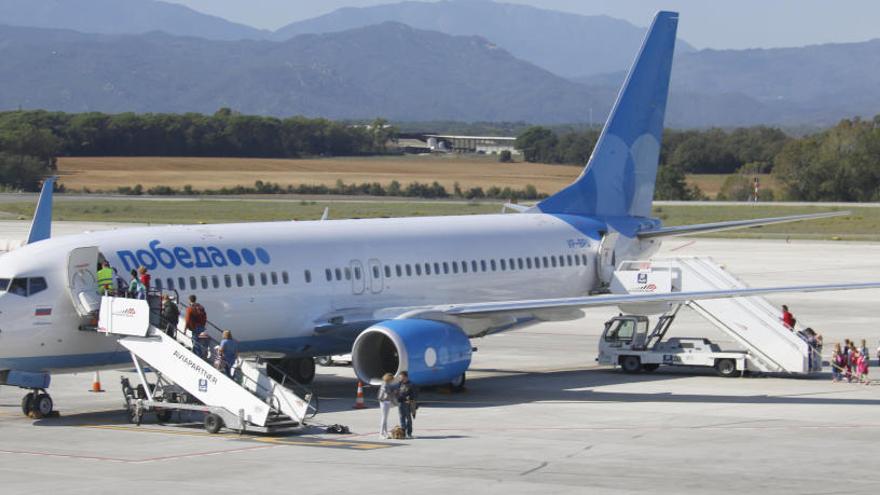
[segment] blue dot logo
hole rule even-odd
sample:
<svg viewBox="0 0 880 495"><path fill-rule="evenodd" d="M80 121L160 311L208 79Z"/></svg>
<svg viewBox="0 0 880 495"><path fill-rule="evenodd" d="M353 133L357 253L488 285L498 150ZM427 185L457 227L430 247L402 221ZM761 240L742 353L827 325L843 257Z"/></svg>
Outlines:
<svg viewBox="0 0 880 495"><path fill-rule="evenodd" d="M259 247L255 250L257 258L264 264L269 264L270 262L270 257L268 253L265 249Z"/></svg>
<svg viewBox="0 0 880 495"><path fill-rule="evenodd" d="M227 253L227 258L232 265L238 266L240 265L242 261L240 256L236 251L232 249L228 249L226 255Z"/></svg>
<svg viewBox="0 0 880 495"><path fill-rule="evenodd" d="M241 250L242 259L250 265L254 265L256 262L256 258L254 254L250 249L245 248Z"/></svg>

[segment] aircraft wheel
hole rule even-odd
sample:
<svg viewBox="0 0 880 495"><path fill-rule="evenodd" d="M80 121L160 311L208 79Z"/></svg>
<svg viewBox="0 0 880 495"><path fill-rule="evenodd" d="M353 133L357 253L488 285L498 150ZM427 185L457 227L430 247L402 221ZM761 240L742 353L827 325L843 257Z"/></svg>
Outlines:
<svg viewBox="0 0 880 495"><path fill-rule="evenodd" d="M282 361L283 367L290 376L297 382L304 385L310 384L314 380L315 374L315 362L313 358L307 357L309 358L302 358L286 359Z"/></svg>
<svg viewBox="0 0 880 495"><path fill-rule="evenodd" d="M22 412L25 416L29 416L34 407L34 392L30 392L23 396L21 403Z"/></svg>
<svg viewBox="0 0 880 495"><path fill-rule="evenodd" d="M329 356L321 356L316 358L316 364L320 365L325 367L330 366L333 364L333 359Z"/></svg>
<svg viewBox="0 0 880 495"><path fill-rule="evenodd" d="M715 367L719 375L723 377L732 377L736 376L737 372L736 364L734 360L730 359L721 359L717 361L717 362Z"/></svg>
<svg viewBox="0 0 880 495"><path fill-rule="evenodd" d="M41 393L36 395L33 401L33 406L32 413L35 417L40 418L49 416L53 411L53 402L50 396L45 393Z"/></svg>
<svg viewBox="0 0 880 495"><path fill-rule="evenodd" d="M466 375L467 374L463 373L457 377L450 382L450 387L453 392L459 392L464 390L465 386L466 379Z"/></svg>
<svg viewBox="0 0 880 495"><path fill-rule="evenodd" d="M204 421L205 430L209 433L214 434L218 433L223 426L223 421L221 417L213 413L210 413L205 416Z"/></svg>
<svg viewBox="0 0 880 495"><path fill-rule="evenodd" d="M642 370L642 366L640 360L637 356L623 356L620 360L620 365L624 372L632 374L640 372Z"/></svg>

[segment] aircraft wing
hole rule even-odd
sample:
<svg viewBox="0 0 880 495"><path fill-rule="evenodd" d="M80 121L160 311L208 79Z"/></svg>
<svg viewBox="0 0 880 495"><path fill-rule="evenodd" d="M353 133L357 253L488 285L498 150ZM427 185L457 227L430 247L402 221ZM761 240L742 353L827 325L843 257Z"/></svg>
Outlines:
<svg viewBox="0 0 880 495"><path fill-rule="evenodd" d="M738 229L767 225L844 216L851 215L849 211L794 215L779 217L753 219L717 222L660 228L653 230L642 231L637 234L639 238L667 237L689 235Z"/></svg>
<svg viewBox="0 0 880 495"><path fill-rule="evenodd" d="M611 294L564 298L455 304L418 308L395 312L397 319L416 318L442 320L459 325L470 336L481 336L511 328L525 322L570 320L583 316L583 310L594 307L667 303L674 304L695 300L733 298L782 293L794 293L870 289L880 289L880 282L864 283L784 286L775 287L641 294Z"/></svg>

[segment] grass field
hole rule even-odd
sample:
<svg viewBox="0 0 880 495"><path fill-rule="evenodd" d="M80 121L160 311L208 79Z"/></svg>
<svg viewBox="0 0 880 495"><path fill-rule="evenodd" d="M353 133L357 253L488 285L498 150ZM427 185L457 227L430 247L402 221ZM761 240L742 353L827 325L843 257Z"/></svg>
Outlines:
<svg viewBox="0 0 880 495"><path fill-rule="evenodd" d="M55 209L55 219L63 220L153 223L217 223L243 221L286 220L311 220L320 218L325 207L330 207L330 219L498 213L501 209L500 203L473 203L442 201L393 201L349 200L331 201L267 200L235 200L201 199L191 200L95 199L70 199L59 196ZM769 226L714 234L725 237L832 239L880 241L880 207L854 207L850 216L830 219ZM767 217L841 210L836 207L807 206L704 204L663 205L655 208L655 214L668 226L751 218ZM0 203L0 218L13 219L30 219L35 205L31 202Z"/></svg>
<svg viewBox="0 0 880 495"><path fill-rule="evenodd" d="M147 188L159 185L170 186L180 190L187 183L197 190L216 189L226 186L253 186L256 180L282 184L334 185L339 178L346 183L378 182L385 186L395 179L405 186L411 182L429 183L437 181L451 191L455 182L459 182L462 188L495 186L521 189L530 184L535 186L539 192L553 193L571 182L580 173L581 167L523 163L499 163L496 158L489 156L464 157L456 155L426 156L300 159L198 158L154 157L63 157L58 160L59 181L69 190L115 191L120 187L140 184Z"/></svg>
<svg viewBox="0 0 880 495"><path fill-rule="evenodd" d="M687 176L687 183L691 186L696 186L711 199L715 199L722 187L725 181L730 176L727 174L691 174ZM756 174L760 182L760 187L766 189L773 189L778 191L779 185L775 179L769 174Z"/></svg>

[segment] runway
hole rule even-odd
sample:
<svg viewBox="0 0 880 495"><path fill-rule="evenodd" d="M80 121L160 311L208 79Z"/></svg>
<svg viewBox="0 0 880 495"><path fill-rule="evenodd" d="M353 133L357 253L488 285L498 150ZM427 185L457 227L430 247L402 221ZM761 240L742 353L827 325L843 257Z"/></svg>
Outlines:
<svg viewBox="0 0 880 495"><path fill-rule="evenodd" d="M875 492L880 476L873 467L880 452L880 387L831 382L827 375L808 379L774 378L720 378L709 372L663 371L633 376L595 365L596 345L604 321L618 311L610 307L573 322L544 324L479 340L464 394L424 391L412 441L388 441L377 438L378 410L368 389L368 410L352 410L356 384L348 367L319 368L317 385L322 411L314 421L349 425L353 435L326 435L317 426L300 435L278 438L231 434L209 435L197 427L157 425L151 416L142 427L127 424L117 373L102 373L105 394L89 393L91 374L53 377L52 394L61 417L34 421L20 415L21 390L0 388L0 485L5 493L117 493L124 490L167 491L194 493L255 493L265 486L268 492L321 493L371 491L494 493L617 493L640 492L693 493L782 493ZM668 240L659 256L709 255L752 286L880 281L880 244L802 241L716 240ZM770 299L776 305L788 303L798 320L824 334L826 358L836 340L866 338L872 351L878 345L877 290L834 293L795 294ZM706 336L726 347L734 346L697 316L685 310L673 328L675 335ZM389 474L406 471L407 486L389 485ZM0 224L0 238L12 236Z"/></svg>

